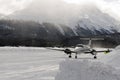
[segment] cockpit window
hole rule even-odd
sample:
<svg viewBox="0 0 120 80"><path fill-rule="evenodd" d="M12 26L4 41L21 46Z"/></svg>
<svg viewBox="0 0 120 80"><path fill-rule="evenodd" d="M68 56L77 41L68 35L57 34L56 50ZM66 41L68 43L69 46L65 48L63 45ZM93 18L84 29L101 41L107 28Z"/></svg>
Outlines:
<svg viewBox="0 0 120 80"><path fill-rule="evenodd" d="M84 47L82 44L78 44L77 47Z"/></svg>

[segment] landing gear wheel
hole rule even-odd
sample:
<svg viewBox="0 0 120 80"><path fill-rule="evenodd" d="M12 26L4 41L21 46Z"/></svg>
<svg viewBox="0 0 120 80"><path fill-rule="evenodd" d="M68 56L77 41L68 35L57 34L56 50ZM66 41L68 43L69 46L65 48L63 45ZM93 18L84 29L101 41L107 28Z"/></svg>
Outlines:
<svg viewBox="0 0 120 80"><path fill-rule="evenodd" d="M77 59L77 56L75 56L75 59Z"/></svg>
<svg viewBox="0 0 120 80"><path fill-rule="evenodd" d="M97 56L94 56L94 59L97 59Z"/></svg>
<svg viewBox="0 0 120 80"><path fill-rule="evenodd" d="M70 56L69 54L69 58L72 58L71 54Z"/></svg>

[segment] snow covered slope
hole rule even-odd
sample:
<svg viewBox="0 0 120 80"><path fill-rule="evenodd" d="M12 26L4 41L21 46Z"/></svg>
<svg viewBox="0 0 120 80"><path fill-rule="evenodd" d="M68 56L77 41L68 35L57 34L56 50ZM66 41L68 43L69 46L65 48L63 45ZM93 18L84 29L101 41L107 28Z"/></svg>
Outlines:
<svg viewBox="0 0 120 80"><path fill-rule="evenodd" d="M120 80L120 74L118 74L116 69L108 65L98 62L91 61L85 60L78 60L80 61L76 60L67 60L63 62L60 64L60 72L57 74L56 79L57 80Z"/></svg>
<svg viewBox="0 0 120 80"><path fill-rule="evenodd" d="M106 55L107 56L102 57L101 62L104 62L102 63L108 64L118 69L120 69L120 46L117 46L111 53Z"/></svg>
<svg viewBox="0 0 120 80"><path fill-rule="evenodd" d="M84 6L83 10L82 8L81 11L80 17L81 16L79 20L78 21L78 26L74 27L77 29L75 29L76 33L80 34L81 31L82 33L81 28L88 30L90 32L91 31L93 33L98 35L98 33L96 32L100 31L102 33L114 33L114 29L115 31L119 31L119 21L116 20L108 14L104 13L98 8L95 6Z"/></svg>

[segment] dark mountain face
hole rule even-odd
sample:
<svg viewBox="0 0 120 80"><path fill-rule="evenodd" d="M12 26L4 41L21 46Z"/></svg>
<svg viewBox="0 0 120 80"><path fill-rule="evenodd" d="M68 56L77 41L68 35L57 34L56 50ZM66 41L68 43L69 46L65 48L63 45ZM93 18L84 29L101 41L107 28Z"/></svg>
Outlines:
<svg viewBox="0 0 120 80"><path fill-rule="evenodd" d="M42 46L39 44L43 44L43 46L48 44L57 44L61 42L61 41L67 37L75 36L75 35L72 30L71 28L70 30L70 28L66 26L66 29L64 25L64 29L62 26L61 30L64 32L61 32L59 28L55 25L51 23L42 23L42 24L32 21L23 21L7 20L0 20L0 38L1 42L0 45L26 45L30 46L28 45Z"/></svg>
<svg viewBox="0 0 120 80"><path fill-rule="evenodd" d="M112 29L112 32L108 30L101 28L100 30L94 29L92 30L88 28L84 28L79 26L78 24L75 28L76 29L71 29L70 27L63 25L55 25L51 23L42 23L42 24L32 21L24 21L6 20L0 20L0 45L3 46L54 46L58 45L63 46L72 46L82 42L80 39L80 37L87 37L96 36L103 37L107 39L106 41L108 42L112 41L113 44L110 45L115 45L119 44L120 36L119 34L113 35L114 33L118 33L118 31L114 29ZM109 36L109 40L108 38Z"/></svg>

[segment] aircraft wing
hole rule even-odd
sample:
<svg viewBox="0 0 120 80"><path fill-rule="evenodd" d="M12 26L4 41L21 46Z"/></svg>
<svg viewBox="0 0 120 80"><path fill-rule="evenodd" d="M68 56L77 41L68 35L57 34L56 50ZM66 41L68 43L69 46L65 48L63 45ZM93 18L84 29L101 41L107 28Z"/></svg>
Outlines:
<svg viewBox="0 0 120 80"><path fill-rule="evenodd" d="M104 52L106 54L112 51L113 50L108 50L110 49L106 50L102 50L98 51L94 50L86 52L83 52L87 54L90 53L95 53L93 52L98 53L103 53Z"/></svg>
<svg viewBox="0 0 120 80"><path fill-rule="evenodd" d="M76 52L69 49L59 49L61 48L57 49L51 48L47 48L47 49L59 51L62 51L66 53L76 53Z"/></svg>
<svg viewBox="0 0 120 80"><path fill-rule="evenodd" d="M59 51L64 51L66 49L61 49L49 48L45 48L47 49Z"/></svg>

